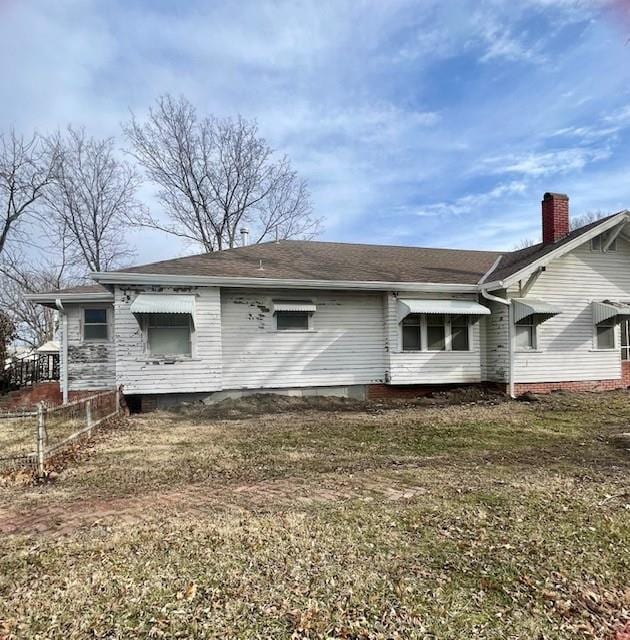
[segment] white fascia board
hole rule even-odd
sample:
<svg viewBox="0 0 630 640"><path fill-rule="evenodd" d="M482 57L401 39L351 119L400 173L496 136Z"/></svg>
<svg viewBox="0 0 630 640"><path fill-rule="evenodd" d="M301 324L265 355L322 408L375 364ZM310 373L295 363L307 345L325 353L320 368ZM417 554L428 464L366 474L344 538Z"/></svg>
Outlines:
<svg viewBox="0 0 630 640"><path fill-rule="evenodd" d="M75 293L71 294L67 293L45 294L28 294L24 296L24 299L31 302L43 304L54 304L56 300L69 303L96 302L113 302L114 298L113 294L108 292L96 293Z"/></svg>
<svg viewBox="0 0 630 640"><path fill-rule="evenodd" d="M455 284L367 281L341 281L293 279L224 277L204 276L190 276L137 273L102 272L89 274L92 279L101 283L121 285L193 286L206 286L270 288L309 289L396 291L441 292L466 292L473 293L477 291L477 284Z"/></svg>
<svg viewBox="0 0 630 640"><path fill-rule="evenodd" d="M583 234L532 262L519 271L502 280L489 282L483 284L483 289L490 291L500 289L504 289L532 274L535 270L546 266L554 260L568 253L588 241L622 222L630 219L630 211L624 210L613 217Z"/></svg>

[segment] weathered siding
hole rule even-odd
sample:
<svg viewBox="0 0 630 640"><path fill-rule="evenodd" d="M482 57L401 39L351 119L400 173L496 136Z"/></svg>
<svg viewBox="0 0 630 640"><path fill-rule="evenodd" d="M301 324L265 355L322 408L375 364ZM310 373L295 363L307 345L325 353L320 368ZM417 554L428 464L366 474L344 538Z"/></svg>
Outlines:
<svg viewBox="0 0 630 640"><path fill-rule="evenodd" d="M403 352L402 347L400 327L397 318L397 308L396 297L391 293L386 295L385 303L386 313L387 337L389 352L388 378L391 384L440 384L473 383L481 381L481 364L480 321L475 321L472 326L470 351L431 351ZM456 296L428 294L405 294L404 298L447 298L472 299L476 300L476 296Z"/></svg>
<svg viewBox="0 0 630 640"><path fill-rule="evenodd" d="M551 263L540 276L527 295L533 298L540 298L557 305L563 312L538 326L538 348L536 352L514 352L514 375L517 382L602 380L621 378L620 350L598 351L594 342L593 321L591 301L605 299L630 300L630 245L625 241L619 239L617 252L610 253L592 252L588 243ZM510 296L517 296L519 291L510 289ZM620 339L617 331L617 345Z"/></svg>
<svg viewBox="0 0 630 640"><path fill-rule="evenodd" d="M378 294L364 294L339 292L223 289L221 293L221 308L223 371L223 389L301 387L362 384L383 382L385 373L385 341L382 296ZM311 299L318 306L312 320L312 331L276 331L272 308L272 299Z"/></svg>
<svg viewBox="0 0 630 640"><path fill-rule="evenodd" d="M491 309L491 315L485 316L482 321L483 325L483 358L482 362L483 372L483 380L491 382L507 382L509 377L509 362L508 307L500 303L482 299L483 304ZM498 292L492 292L498 297L503 297L504 293Z"/></svg>
<svg viewBox="0 0 630 640"><path fill-rule="evenodd" d="M115 347L113 337L115 330L115 324L111 305L96 304L92 305L67 305L68 341L68 386L70 391L92 390L110 388L115 385L116 373ZM82 332L83 310L85 308L108 308L108 314L110 325L110 340L106 342L97 342L83 341Z"/></svg>
<svg viewBox="0 0 630 640"><path fill-rule="evenodd" d="M125 393L147 393L209 392L221 389L221 339L220 298L219 289L215 287L189 287L185 288L147 287L116 287L115 296L117 383L124 385ZM139 292L151 292L193 294L196 298L196 314L192 339L193 345L191 357L178 359L174 362L162 360L151 356L145 352L143 333L140 324L129 308Z"/></svg>

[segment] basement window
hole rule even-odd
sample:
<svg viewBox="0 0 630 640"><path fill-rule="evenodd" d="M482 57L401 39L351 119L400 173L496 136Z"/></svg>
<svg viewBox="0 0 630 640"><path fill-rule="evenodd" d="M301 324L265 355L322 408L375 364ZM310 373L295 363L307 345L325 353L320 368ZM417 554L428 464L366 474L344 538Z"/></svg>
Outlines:
<svg viewBox="0 0 630 640"><path fill-rule="evenodd" d="M107 310L106 308L87 308L83 310L83 341L107 341L109 337Z"/></svg>
<svg viewBox="0 0 630 640"><path fill-rule="evenodd" d="M147 341L149 354L159 356L191 356L191 318L189 314L158 313L148 314L147 323Z"/></svg>

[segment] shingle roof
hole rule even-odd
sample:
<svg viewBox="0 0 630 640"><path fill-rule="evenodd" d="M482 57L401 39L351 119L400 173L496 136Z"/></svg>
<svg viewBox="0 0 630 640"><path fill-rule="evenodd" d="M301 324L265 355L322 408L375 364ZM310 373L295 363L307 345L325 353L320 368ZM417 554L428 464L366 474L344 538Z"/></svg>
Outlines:
<svg viewBox="0 0 630 640"><path fill-rule="evenodd" d="M573 231L557 243L546 245L541 243L512 252L462 250L308 241L284 240L177 258L119 270L118 273L220 277L334 281L422 283L451 284L477 284L501 254L502 258L495 270L487 278L486 282L503 280L540 258L570 242L618 214L614 214ZM86 293L106 293L107 289L98 283L49 293L79 294Z"/></svg>
<svg viewBox="0 0 630 640"><path fill-rule="evenodd" d="M498 256L499 252L338 243L328 242L283 240L244 247L168 260L120 270L125 273L207 276L230 277L295 279L314 280L442 283L475 284L492 265Z"/></svg>

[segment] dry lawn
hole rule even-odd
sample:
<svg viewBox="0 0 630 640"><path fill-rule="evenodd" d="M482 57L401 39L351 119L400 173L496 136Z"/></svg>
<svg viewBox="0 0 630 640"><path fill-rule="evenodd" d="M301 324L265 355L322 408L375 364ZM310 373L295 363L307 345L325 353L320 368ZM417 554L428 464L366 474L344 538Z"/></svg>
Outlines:
<svg viewBox="0 0 630 640"><path fill-rule="evenodd" d="M0 536L0 638L350 638L513 639L623 638L630 625L630 455L612 436L630 429L630 395L616 393L554 396L529 404L483 398L453 406L423 401L416 406L340 403L325 407L293 405L293 413L255 415L249 407L239 412L238 406L136 416L128 425L100 436L50 484L43 486L0 486L0 524L13 523L12 534Z"/></svg>

